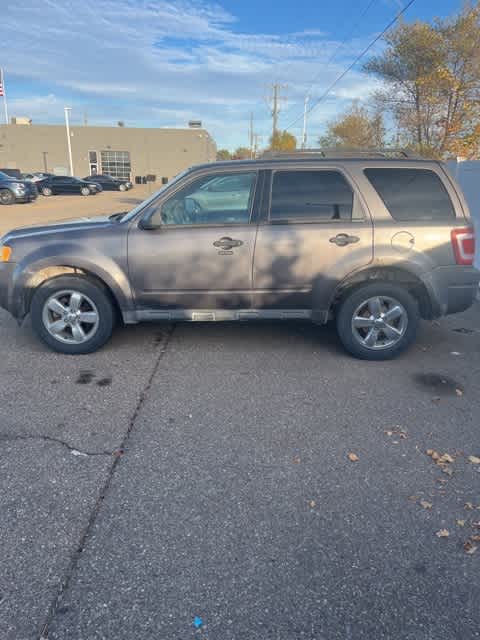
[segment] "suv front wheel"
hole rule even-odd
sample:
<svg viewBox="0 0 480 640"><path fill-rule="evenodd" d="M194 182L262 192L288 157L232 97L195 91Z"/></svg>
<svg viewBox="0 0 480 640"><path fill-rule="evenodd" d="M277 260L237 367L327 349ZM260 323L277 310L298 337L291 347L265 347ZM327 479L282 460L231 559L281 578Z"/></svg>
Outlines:
<svg viewBox="0 0 480 640"><path fill-rule="evenodd" d="M31 303L31 310L32 327L41 339L52 349L67 354L84 354L93 352L105 344L110 337L114 326L114 312L109 295L101 286L84 276L59 276L45 282L36 290Z"/></svg>
<svg viewBox="0 0 480 640"><path fill-rule="evenodd" d="M419 321L419 312L417 302L409 292L403 287L385 282L374 282L355 289L344 298L338 311L336 319L338 334L345 348L353 355L359 358L369 360L387 360L395 357L405 350L415 339Z"/></svg>

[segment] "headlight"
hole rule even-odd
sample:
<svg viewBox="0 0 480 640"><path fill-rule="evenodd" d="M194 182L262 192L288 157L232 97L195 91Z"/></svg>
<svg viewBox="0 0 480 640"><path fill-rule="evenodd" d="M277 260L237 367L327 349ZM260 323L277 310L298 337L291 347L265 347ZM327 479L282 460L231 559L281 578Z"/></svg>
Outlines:
<svg viewBox="0 0 480 640"><path fill-rule="evenodd" d="M0 247L0 262L8 262L10 259L12 252L12 251L11 247L4 245Z"/></svg>
<svg viewBox="0 0 480 640"><path fill-rule="evenodd" d="M19 192L24 192L25 190L25 184L23 183L11 183L11 186L14 191Z"/></svg>

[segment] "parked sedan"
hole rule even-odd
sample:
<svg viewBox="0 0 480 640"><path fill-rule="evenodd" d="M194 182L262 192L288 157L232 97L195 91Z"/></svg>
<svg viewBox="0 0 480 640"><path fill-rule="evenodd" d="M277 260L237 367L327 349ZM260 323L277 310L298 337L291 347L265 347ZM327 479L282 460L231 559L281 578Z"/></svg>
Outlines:
<svg viewBox="0 0 480 640"><path fill-rule="evenodd" d="M102 174L96 175L91 175L84 178L85 182L86 181L92 182L100 184L104 191L125 191L129 189L133 186L131 182L122 179L118 179L108 175Z"/></svg>
<svg viewBox="0 0 480 640"><path fill-rule="evenodd" d="M39 192L46 196L62 194L80 194L84 196L95 195L99 190L96 184L92 182L81 180L77 178L68 176L50 176L36 183Z"/></svg>
<svg viewBox="0 0 480 640"><path fill-rule="evenodd" d="M54 174L43 172L35 172L31 173L22 173L22 179L24 180L28 180L34 182L38 182L45 179L45 178L53 176Z"/></svg>

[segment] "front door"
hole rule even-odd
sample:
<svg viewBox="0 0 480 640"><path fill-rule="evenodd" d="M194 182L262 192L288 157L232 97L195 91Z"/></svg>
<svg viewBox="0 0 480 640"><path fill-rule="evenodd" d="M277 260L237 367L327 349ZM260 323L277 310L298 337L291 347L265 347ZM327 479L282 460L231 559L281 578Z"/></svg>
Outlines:
<svg viewBox="0 0 480 640"><path fill-rule="evenodd" d="M323 321L335 288L348 274L368 264L373 258L373 232L371 219L361 202L352 181L341 169L333 167L322 169L284 169L273 171L271 176L270 205L266 220L259 226L254 257L252 303L254 309L288 310L291 316L305 317L310 316Z"/></svg>
<svg viewBox="0 0 480 640"><path fill-rule="evenodd" d="M248 310L251 304L252 262L257 224L253 215L257 175L255 171L206 172L200 177L190 179L169 196L165 195L148 207L141 221L135 222L129 232L128 247L129 270L137 307L141 317L163 317L201 319L220 319L222 310ZM221 197L219 193L219 175L221 175Z"/></svg>

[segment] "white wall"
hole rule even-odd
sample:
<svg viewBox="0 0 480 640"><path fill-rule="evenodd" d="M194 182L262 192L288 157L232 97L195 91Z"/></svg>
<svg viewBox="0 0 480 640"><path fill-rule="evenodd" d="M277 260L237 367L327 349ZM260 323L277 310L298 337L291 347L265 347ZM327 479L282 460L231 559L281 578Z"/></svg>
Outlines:
<svg viewBox="0 0 480 640"><path fill-rule="evenodd" d="M475 265L477 269L480 269L480 161L473 160L460 162L452 161L447 162L448 169L460 185L466 199L474 222L476 234L476 256Z"/></svg>

